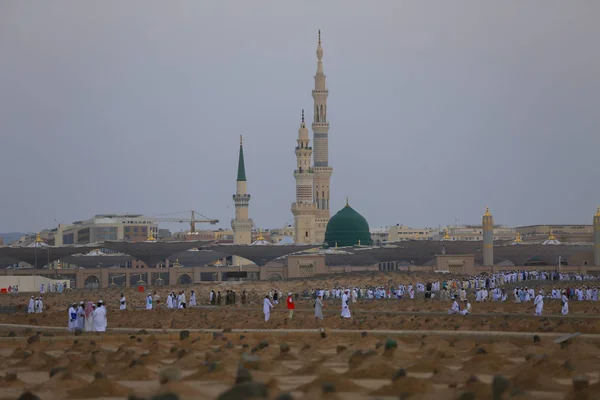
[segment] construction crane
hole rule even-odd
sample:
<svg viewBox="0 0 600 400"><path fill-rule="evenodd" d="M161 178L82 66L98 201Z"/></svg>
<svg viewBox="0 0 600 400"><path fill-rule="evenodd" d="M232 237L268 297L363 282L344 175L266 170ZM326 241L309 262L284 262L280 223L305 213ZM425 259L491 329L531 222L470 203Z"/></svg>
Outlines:
<svg viewBox="0 0 600 400"><path fill-rule="evenodd" d="M190 223L190 232L195 233L196 229L195 224L198 223L208 223L212 225L219 223L219 219L211 219L197 212L197 211L192 210L188 212L191 214L191 218L183 218L161 217L157 217L153 219L157 222L174 223ZM196 219L196 214L203 218L205 219Z"/></svg>

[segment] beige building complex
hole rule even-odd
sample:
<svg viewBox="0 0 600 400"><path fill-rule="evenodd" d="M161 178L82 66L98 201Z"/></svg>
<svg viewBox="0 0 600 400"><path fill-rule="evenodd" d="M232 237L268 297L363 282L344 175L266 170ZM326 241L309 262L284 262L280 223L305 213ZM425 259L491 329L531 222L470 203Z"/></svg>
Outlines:
<svg viewBox="0 0 600 400"><path fill-rule="evenodd" d="M296 182L296 199L291 208L295 224L294 237L296 244L322 243L325 239L325 233L330 217L330 180L333 168L329 166L328 149L328 141L329 123L327 117L327 105L328 91L322 62L323 54L320 30L318 34L317 59L317 69L314 79L314 87L312 94L314 105L312 126L314 150L310 146L308 134L304 119L304 110L302 114L302 119L298 135L296 150L297 165L294 174ZM314 160L311 166L311 155Z"/></svg>
<svg viewBox="0 0 600 400"><path fill-rule="evenodd" d="M57 229L49 232L47 240L50 244L58 246L67 245L78 245L102 242L107 241L124 241L139 242L147 240L151 236L158 236L158 227L157 223L153 218L137 214L126 215L108 214L99 214L88 220L82 221L76 221L69 225L60 224Z"/></svg>

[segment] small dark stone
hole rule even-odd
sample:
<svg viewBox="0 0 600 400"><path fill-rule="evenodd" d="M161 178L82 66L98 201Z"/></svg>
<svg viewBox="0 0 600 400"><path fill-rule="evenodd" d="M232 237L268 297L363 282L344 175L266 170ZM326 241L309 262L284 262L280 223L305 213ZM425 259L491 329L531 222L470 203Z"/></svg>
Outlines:
<svg viewBox="0 0 600 400"><path fill-rule="evenodd" d="M95 340L90 340L89 344L92 346L95 346L96 344Z"/></svg>
<svg viewBox="0 0 600 400"><path fill-rule="evenodd" d="M178 351L178 348L175 346L174 346L170 348L170 353L174 353Z"/></svg>
<svg viewBox="0 0 600 400"><path fill-rule="evenodd" d="M182 349L178 351L177 357L180 359L184 357L184 356L188 354L188 351L184 350L186 349Z"/></svg>
<svg viewBox="0 0 600 400"><path fill-rule="evenodd" d="M342 352L347 349L347 347L342 345L338 345L336 348L336 354L338 354Z"/></svg>
<svg viewBox="0 0 600 400"><path fill-rule="evenodd" d="M383 342L377 342L375 345L375 349L378 349L383 346Z"/></svg>
<svg viewBox="0 0 600 400"><path fill-rule="evenodd" d="M399 369L394 373L394 375L391 381L396 381L397 379L402 378L407 376L405 369L401 369L403 368Z"/></svg>
<svg viewBox="0 0 600 400"><path fill-rule="evenodd" d="M505 378L501 376L496 375L493 379L492 386L492 396L494 400L500 400L502 399L502 395L507 391L510 385L509 381Z"/></svg>
<svg viewBox="0 0 600 400"><path fill-rule="evenodd" d="M139 358L136 358L131 361L129 365L129 368L133 367L137 365L144 365L143 361Z"/></svg>
<svg viewBox="0 0 600 400"><path fill-rule="evenodd" d="M76 330L75 328L74 334L75 336L79 336L83 334L83 331L81 329L77 328Z"/></svg>
<svg viewBox="0 0 600 400"><path fill-rule="evenodd" d="M459 400L476 400L475 393L471 392L464 392L456 399Z"/></svg>
<svg viewBox="0 0 600 400"><path fill-rule="evenodd" d="M39 335L35 334L37 335L30 336L27 340L27 343L30 344L36 343L40 341Z"/></svg>
<svg viewBox="0 0 600 400"><path fill-rule="evenodd" d="M79 340L74 340L73 343L73 345L75 345L79 344Z"/></svg>
<svg viewBox="0 0 600 400"><path fill-rule="evenodd" d="M484 348L480 347L477 347L475 353L478 355L486 354L487 352Z"/></svg>
<svg viewBox="0 0 600 400"><path fill-rule="evenodd" d="M286 343L281 343L280 346L280 354L284 354L289 353L290 349L289 345Z"/></svg>
<svg viewBox="0 0 600 400"><path fill-rule="evenodd" d="M224 330L223 328L223 333L231 333L232 331L232 329L230 328L225 328Z"/></svg>
<svg viewBox="0 0 600 400"><path fill-rule="evenodd" d="M130 338L130 340L133 340L137 337L135 335L131 335Z"/></svg>
<svg viewBox="0 0 600 400"><path fill-rule="evenodd" d="M25 392L18 397L17 400L41 400L39 397L31 392L27 391L28 392Z"/></svg>
<svg viewBox="0 0 600 400"><path fill-rule="evenodd" d="M239 340L243 340L247 337L245 335L240 335Z"/></svg>
<svg viewBox="0 0 600 400"><path fill-rule="evenodd" d="M255 353L261 350L260 349L259 347L254 347L251 349L251 353Z"/></svg>
<svg viewBox="0 0 600 400"><path fill-rule="evenodd" d="M573 389L576 392L582 391L588 388L589 386L589 379L584 375L580 375L572 377Z"/></svg>
<svg viewBox="0 0 600 400"><path fill-rule="evenodd" d="M225 348L230 349L234 347L233 343L230 341L229 340L225 346Z"/></svg>
<svg viewBox="0 0 600 400"><path fill-rule="evenodd" d="M18 377L17 373L13 372L8 372L7 374L6 372L5 379L7 381L16 381Z"/></svg>
<svg viewBox="0 0 600 400"><path fill-rule="evenodd" d="M269 347L269 345L268 341L261 341L258 345L258 346L261 350L267 347Z"/></svg>
<svg viewBox="0 0 600 400"><path fill-rule="evenodd" d="M236 377L235 384L240 384L252 382L252 376L249 370L243 367L239 367L237 371Z"/></svg>
<svg viewBox="0 0 600 400"><path fill-rule="evenodd" d="M218 396L216 400L238 400L257 399L268 398L268 390L265 384L262 383L252 382L247 383L235 385L229 389Z"/></svg>
<svg viewBox="0 0 600 400"><path fill-rule="evenodd" d="M14 331L10 331L8 334L8 337L15 337L17 336L15 332Z"/></svg>
<svg viewBox="0 0 600 400"><path fill-rule="evenodd" d="M140 337L139 337L135 340L139 343L143 342L143 339Z"/></svg>
<svg viewBox="0 0 600 400"><path fill-rule="evenodd" d="M362 338L367 337L368 333L365 331L364 330L361 334L361 336Z"/></svg>
<svg viewBox="0 0 600 400"><path fill-rule="evenodd" d="M322 391L324 394L327 393L335 393L336 391L336 390L335 386L331 383L325 382L322 387Z"/></svg>
<svg viewBox="0 0 600 400"><path fill-rule="evenodd" d="M151 400L179 400L179 396L177 394L169 392L170 393L165 393L156 395L151 398Z"/></svg>
<svg viewBox="0 0 600 400"><path fill-rule="evenodd" d="M179 332L179 334L180 340L184 340L190 337L190 332L187 330L183 330Z"/></svg>
<svg viewBox="0 0 600 400"><path fill-rule="evenodd" d="M55 368L51 368L49 372L49 376L50 378L60 373L66 372L69 370L65 367L53 367Z"/></svg>
<svg viewBox="0 0 600 400"><path fill-rule="evenodd" d="M307 343L305 343L302 348L301 351L310 349L311 347L311 345Z"/></svg>
<svg viewBox="0 0 600 400"><path fill-rule="evenodd" d="M96 372L94 376L95 380L107 379L107 376L102 372L98 372L100 371Z"/></svg>
<svg viewBox="0 0 600 400"><path fill-rule="evenodd" d="M387 339L385 342L385 350L389 350L397 348L397 344L396 340L391 339Z"/></svg>
<svg viewBox="0 0 600 400"><path fill-rule="evenodd" d="M468 384L471 383L475 383L480 381L477 377L476 375L472 375L467 379L466 383Z"/></svg>
<svg viewBox="0 0 600 400"><path fill-rule="evenodd" d="M563 366L567 371L571 371L571 372L575 370L575 368L572 363L571 360L567 360L563 365Z"/></svg>
<svg viewBox="0 0 600 400"><path fill-rule="evenodd" d="M324 328L321 328L320 333L321 338L323 339L327 337L327 336L326 332Z"/></svg>
<svg viewBox="0 0 600 400"><path fill-rule="evenodd" d="M294 400L291 394L287 393L281 393L283 394L279 394L275 399L276 400Z"/></svg>
<svg viewBox="0 0 600 400"><path fill-rule="evenodd" d="M133 394L129 394L127 398L127 400L146 400L145 398L139 397Z"/></svg>
<svg viewBox="0 0 600 400"><path fill-rule="evenodd" d="M533 338L533 343L537 343L541 342L541 340L540 336L536 335L534 335Z"/></svg>

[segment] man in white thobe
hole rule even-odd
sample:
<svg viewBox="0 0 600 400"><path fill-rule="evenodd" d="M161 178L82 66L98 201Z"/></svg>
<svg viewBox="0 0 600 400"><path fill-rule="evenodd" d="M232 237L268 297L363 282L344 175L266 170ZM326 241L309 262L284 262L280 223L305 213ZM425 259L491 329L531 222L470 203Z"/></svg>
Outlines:
<svg viewBox="0 0 600 400"><path fill-rule="evenodd" d="M149 293L146 299L146 308L147 310L151 310L152 308L152 304L153 302L151 293L150 295Z"/></svg>
<svg viewBox="0 0 600 400"><path fill-rule="evenodd" d="M120 305L120 310L126 310L126 299L124 295L125 294L121 294Z"/></svg>
<svg viewBox="0 0 600 400"><path fill-rule="evenodd" d="M196 298L196 292L195 294L194 290L191 290L190 298L190 302L189 303L190 307L195 306L197 305Z"/></svg>
<svg viewBox="0 0 600 400"><path fill-rule="evenodd" d="M544 305L543 294L542 296L543 291L539 290L538 294L535 298L534 300L535 310L535 315L542 315Z"/></svg>
<svg viewBox="0 0 600 400"><path fill-rule="evenodd" d="M453 302L451 307L452 308L448 310L448 314L457 314L460 312L460 308L458 303L455 298L453 298Z"/></svg>
<svg viewBox="0 0 600 400"><path fill-rule="evenodd" d="M265 322L269 321L270 317L271 307L272 309L273 305L270 301L269 299L269 295L266 295L263 301L263 311L265 318Z"/></svg>
<svg viewBox="0 0 600 400"><path fill-rule="evenodd" d="M93 314L94 331L101 332L105 332L106 330L107 324L106 309L102 300L98 301L98 305L92 314Z"/></svg>
<svg viewBox="0 0 600 400"><path fill-rule="evenodd" d="M566 316L569 312L569 300L566 295L566 292L563 292L561 299L562 303L561 313Z"/></svg>
<svg viewBox="0 0 600 400"><path fill-rule="evenodd" d="M347 288L342 296L342 308L341 317L344 318L351 318L351 314L349 308L349 294L348 296L349 291Z"/></svg>
<svg viewBox="0 0 600 400"><path fill-rule="evenodd" d="M77 309L77 328L83 331L85 320L84 303L85 302L81 301Z"/></svg>
<svg viewBox="0 0 600 400"><path fill-rule="evenodd" d="M74 331L77 327L77 316L76 305L74 302L69 309L68 312L68 327L69 331Z"/></svg>
<svg viewBox="0 0 600 400"><path fill-rule="evenodd" d="M31 296L31 297L28 304L28 313L34 313L35 311L35 303L34 296Z"/></svg>
<svg viewBox="0 0 600 400"><path fill-rule="evenodd" d="M471 305L468 301L467 299L464 300L465 306L466 307L462 310L460 312L461 315L466 315L471 313Z"/></svg>

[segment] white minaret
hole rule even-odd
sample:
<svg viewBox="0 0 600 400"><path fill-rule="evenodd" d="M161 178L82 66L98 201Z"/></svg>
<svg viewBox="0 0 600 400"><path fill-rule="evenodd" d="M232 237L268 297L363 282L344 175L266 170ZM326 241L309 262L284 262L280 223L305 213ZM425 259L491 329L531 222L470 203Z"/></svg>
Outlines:
<svg viewBox="0 0 600 400"><path fill-rule="evenodd" d="M236 185L236 192L233 196L235 207L235 219L231 220L231 225L234 236L234 244L245 245L251 244L251 232L253 224L251 219L249 219L249 213L248 209L251 196L247 192L247 186L244 161L242 137L240 134L240 144L237 176ZM246 260L238 257L233 257L233 265L241 264L241 262Z"/></svg>
<svg viewBox="0 0 600 400"><path fill-rule="evenodd" d="M297 161L297 166L294 172L294 176L296 181L296 201L292 205L291 210L294 216L295 226L294 234L296 244L311 244L316 242L315 234L317 206L313 199L313 169L311 165L312 148L310 146L310 141L304 118L304 110L302 110L302 118L298 134L297 145L295 150Z"/></svg>
<svg viewBox="0 0 600 400"><path fill-rule="evenodd" d="M324 75L322 62L323 52L321 44L321 34L319 29L318 36L318 45L316 53L317 57L317 70L314 77L315 81L315 86L312 92L314 103L314 114L312 126L313 133L314 155L314 169L313 186L314 200L317 206L315 238L317 242L323 242L325 234L326 227L330 217L330 179L333 169L328 163L328 138L329 124L327 118L327 105L328 91L326 85L326 76Z"/></svg>

